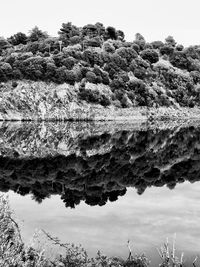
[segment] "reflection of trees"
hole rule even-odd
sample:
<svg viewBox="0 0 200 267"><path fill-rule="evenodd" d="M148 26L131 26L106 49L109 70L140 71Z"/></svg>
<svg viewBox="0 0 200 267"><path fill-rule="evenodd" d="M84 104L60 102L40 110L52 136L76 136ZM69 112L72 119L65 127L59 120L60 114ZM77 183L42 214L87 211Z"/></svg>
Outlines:
<svg viewBox="0 0 200 267"><path fill-rule="evenodd" d="M126 192L126 187L133 187L137 189L138 194L142 194L147 188L152 186L159 187L166 185L169 189L173 189L177 183L181 183L187 180L192 182L200 180L200 128L189 127L172 130L126 131L118 131L113 134L107 133L86 137L80 136L78 140L78 154L69 154L68 156L58 155L50 156L43 158L28 158L22 159L19 157L4 156L0 156L0 190L4 192L12 190L22 195L31 193L36 201L40 203L46 198L54 194L60 195L66 207L73 208L82 201L90 205L104 205L109 201L116 201L119 196L123 196Z"/></svg>

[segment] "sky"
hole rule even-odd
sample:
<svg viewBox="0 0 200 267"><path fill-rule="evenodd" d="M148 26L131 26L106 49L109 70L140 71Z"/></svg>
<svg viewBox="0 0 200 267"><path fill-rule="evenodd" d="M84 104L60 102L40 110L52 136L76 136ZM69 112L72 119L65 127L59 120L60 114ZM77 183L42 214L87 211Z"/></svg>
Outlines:
<svg viewBox="0 0 200 267"><path fill-rule="evenodd" d="M160 247L161 243L165 241L167 236L171 244L174 233L177 235L176 248L181 251L176 251L176 255L180 255L183 250L185 254L185 259L193 253L195 254L200 251L200 201L199 197L200 185L199 183L190 184L189 182L177 185L175 189L171 190L166 187L159 188L155 187L148 188L142 195L137 195L135 188L129 188L124 196L120 197L114 202L107 202L105 206L90 206L82 202L74 209L66 208L59 196L52 196L39 204L32 200L30 194L24 197L10 191L9 194L9 200L11 208L15 212L16 218L20 218L19 224L22 231L22 236L27 243L36 229L42 229L61 239L64 242L73 242L77 244L81 243L86 248L90 255L94 256L98 249L110 256L116 256L128 257L128 252L126 244L127 240L131 240L132 246L134 253L139 253L144 252L154 260L157 254L156 247ZM196 255L193 255L193 261ZM152 266L158 266L157 263Z"/></svg>
<svg viewBox="0 0 200 267"><path fill-rule="evenodd" d="M8 37L20 31L27 34L36 24L41 30L46 31L52 36L57 36L57 33L60 28L62 23L71 22L77 26L83 26L90 23L100 22L106 26L112 26L125 32L126 40L132 41L137 32L141 33L145 38L147 42L158 40L164 41L167 36L172 35L179 44L188 45L200 44L200 0L126 0L122 1L116 0L59 0L55 1L49 0L0 0L0 7L1 11L0 20L0 36Z"/></svg>

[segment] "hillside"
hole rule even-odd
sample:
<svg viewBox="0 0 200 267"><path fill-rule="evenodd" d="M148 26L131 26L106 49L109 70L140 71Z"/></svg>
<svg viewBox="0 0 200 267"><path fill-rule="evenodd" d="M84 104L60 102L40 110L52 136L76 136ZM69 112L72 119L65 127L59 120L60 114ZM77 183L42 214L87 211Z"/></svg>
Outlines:
<svg viewBox="0 0 200 267"><path fill-rule="evenodd" d="M18 33L7 39L0 37L0 100L1 106L0 115L4 114L3 107L9 111L9 103L12 103L14 110L24 108L25 112L33 106L24 99L23 103L16 100L17 93L20 100L23 93L23 87L32 89L32 85L36 82L42 82L50 89L49 94L41 86L33 92L34 97L39 95L35 102L35 106L39 107L39 103L46 98L40 98L40 93L50 96L57 104L57 108L68 108L70 102L97 104L101 107L132 108L145 106L154 108L161 107L198 107L200 102L200 46L191 46L185 48L177 43L172 36L167 37L165 42L157 41L148 43L142 35L138 33L132 42L127 42L122 31L111 27L105 28L102 23L90 24L83 27L77 27L70 23L63 23L57 37L51 37L36 27L32 30L28 36L22 33ZM70 87L70 94L64 93L65 102L59 103L56 88L60 86L67 92ZM9 91L9 98L6 98Z"/></svg>

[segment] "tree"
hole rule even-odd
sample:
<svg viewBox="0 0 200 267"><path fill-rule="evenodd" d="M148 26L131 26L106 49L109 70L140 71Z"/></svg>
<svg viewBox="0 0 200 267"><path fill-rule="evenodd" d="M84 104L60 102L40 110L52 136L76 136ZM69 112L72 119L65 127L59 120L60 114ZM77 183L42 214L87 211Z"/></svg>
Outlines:
<svg viewBox="0 0 200 267"><path fill-rule="evenodd" d="M110 39L117 40L117 33L115 28L110 26L106 28L106 39Z"/></svg>
<svg viewBox="0 0 200 267"><path fill-rule="evenodd" d="M161 41L155 41L151 42L152 47L155 49L159 49L164 46L164 43Z"/></svg>
<svg viewBox="0 0 200 267"><path fill-rule="evenodd" d="M9 42L3 37L0 37L0 54L2 51L3 50L10 47L11 46Z"/></svg>
<svg viewBox="0 0 200 267"><path fill-rule="evenodd" d="M38 41L44 39L48 38L48 36L47 32L44 32L40 30L36 25L29 33L28 40L32 42Z"/></svg>
<svg viewBox="0 0 200 267"><path fill-rule="evenodd" d="M172 36L168 36L165 40L166 44L171 46L174 47L176 46L176 42Z"/></svg>
<svg viewBox="0 0 200 267"><path fill-rule="evenodd" d="M147 60L151 63L156 63L159 59L158 53L154 50L152 49L147 49L143 50L140 54L140 56L145 60Z"/></svg>
<svg viewBox="0 0 200 267"><path fill-rule="evenodd" d="M70 38L76 36L80 36L80 32L79 28L75 27L77 26L72 25L72 23L70 22L66 22L68 23L63 23L61 28L59 32L58 33L61 41L62 40L64 44L65 45L69 45L70 41Z"/></svg>
<svg viewBox="0 0 200 267"><path fill-rule="evenodd" d="M28 39L28 37L26 36L27 35L21 32L17 32L19 33L15 34L9 38L8 39L8 40L11 44L15 46L21 44L26 44Z"/></svg>
<svg viewBox="0 0 200 267"><path fill-rule="evenodd" d="M146 43L145 39L140 33L136 33L135 38L134 44L135 43L139 46L141 50L143 50Z"/></svg>

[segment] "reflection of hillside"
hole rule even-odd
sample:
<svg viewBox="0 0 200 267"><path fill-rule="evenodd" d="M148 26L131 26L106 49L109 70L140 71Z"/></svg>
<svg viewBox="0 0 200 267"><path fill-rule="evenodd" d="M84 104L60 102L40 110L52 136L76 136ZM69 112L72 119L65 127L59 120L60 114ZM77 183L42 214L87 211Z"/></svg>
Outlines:
<svg viewBox="0 0 200 267"><path fill-rule="evenodd" d="M67 207L73 207L78 204L83 200L90 205L104 205L108 201L115 201L118 197L126 193L126 187L135 187L140 195L143 193L147 187L154 186L158 187L166 185L170 188L174 188L176 184L188 180L192 182L200 180L200 127L188 127L165 129L157 129L153 128L148 130L131 129L121 130L123 128L106 130L98 130L90 125L86 125L86 128L78 129L56 127L49 128L44 125L36 127L25 124L23 128L19 128L12 130L5 127L0 130L1 139L0 146L0 190L4 192L12 190L22 195L31 193L38 202L54 194L59 194ZM41 127L47 127L42 131ZM61 146L66 149L60 150ZM38 128L40 133L44 135L38 134Z"/></svg>

